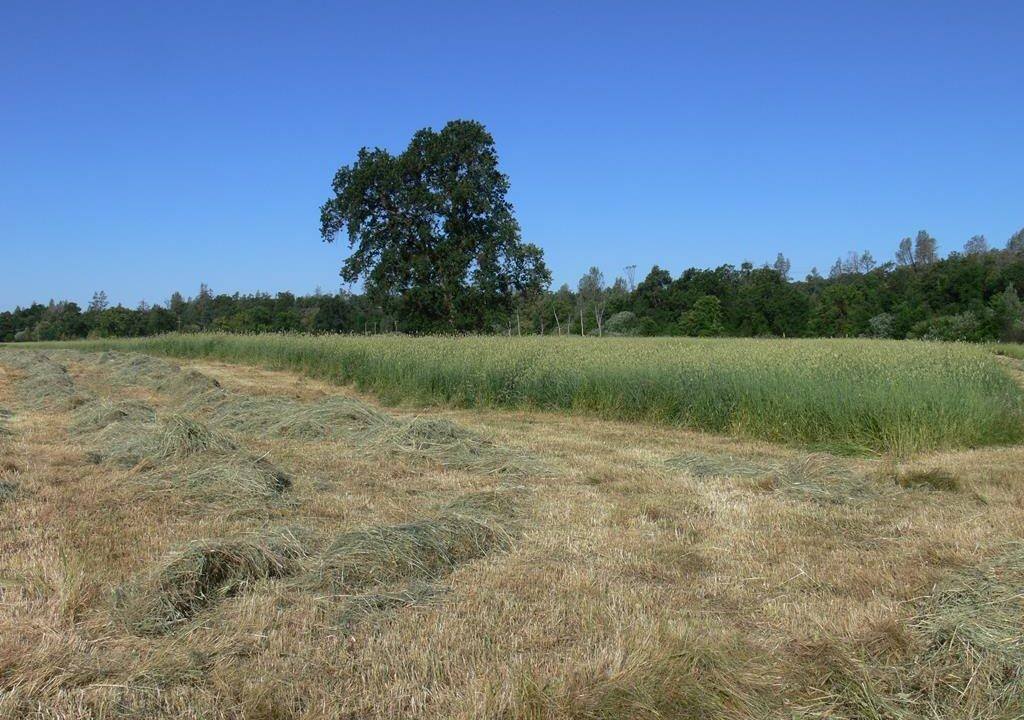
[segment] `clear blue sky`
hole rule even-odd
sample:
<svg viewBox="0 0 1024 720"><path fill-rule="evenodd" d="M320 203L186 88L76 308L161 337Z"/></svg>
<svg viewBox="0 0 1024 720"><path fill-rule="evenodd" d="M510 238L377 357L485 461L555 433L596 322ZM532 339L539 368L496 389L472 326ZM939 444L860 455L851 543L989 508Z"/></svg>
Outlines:
<svg viewBox="0 0 1024 720"><path fill-rule="evenodd" d="M610 279L631 263L642 277L654 263L679 273L684 267L767 261L783 250L799 276L857 247L887 260L901 237L927 227L945 253L978 232L999 244L1024 224L1024 14L1023 2L706 2L324 3L4 2L0 5L0 308L63 297L85 303L95 289L105 289L114 303L163 302L175 288L191 295L203 280L218 292L335 290L345 244L323 245L318 236L318 206L326 199L332 174L364 145L401 149L415 130L461 117L481 120L495 137L525 238L542 246L557 283L574 281L593 263Z"/></svg>

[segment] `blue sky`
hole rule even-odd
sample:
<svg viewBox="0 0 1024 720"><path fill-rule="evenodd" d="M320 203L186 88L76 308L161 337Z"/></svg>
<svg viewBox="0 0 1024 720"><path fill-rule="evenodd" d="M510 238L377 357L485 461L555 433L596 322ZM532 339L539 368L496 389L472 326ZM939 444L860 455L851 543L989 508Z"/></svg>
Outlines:
<svg viewBox="0 0 1024 720"><path fill-rule="evenodd" d="M593 263L610 278L635 263L641 278L654 263L677 273L686 267L770 261L781 249L799 276L856 247L888 260L901 237L926 227L947 252L980 232L999 245L1024 224L1024 2L979 2L425 3L48 3L5 0L0 6L0 308L63 297L83 302L101 288L117 303L163 302L175 288L192 295L202 280L219 292L336 290L345 244L324 245L318 237L318 207L327 197L331 176L364 145L400 150L415 130L461 117L483 121L496 140L525 239L543 246L556 283L574 282Z"/></svg>

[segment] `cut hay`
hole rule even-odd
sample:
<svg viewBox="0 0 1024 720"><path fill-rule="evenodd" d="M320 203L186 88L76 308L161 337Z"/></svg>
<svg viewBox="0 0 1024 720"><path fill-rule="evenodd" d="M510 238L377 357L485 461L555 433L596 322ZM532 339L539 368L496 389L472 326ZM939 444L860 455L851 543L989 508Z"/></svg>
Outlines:
<svg viewBox="0 0 1024 720"><path fill-rule="evenodd" d="M925 638L925 650L918 660L918 680L929 700L939 707L958 707L984 708L992 714L984 717L1024 717L1024 543L1016 543L988 564L955 574L939 585L921 605L919 614L911 626Z"/></svg>
<svg viewBox="0 0 1024 720"><path fill-rule="evenodd" d="M212 503L223 503L229 505L248 500L273 501L291 486L292 480L288 474L278 468L265 458L255 458L244 455L235 454L200 463L195 467L173 476L183 478L183 487L196 497Z"/></svg>
<svg viewBox="0 0 1024 720"><path fill-rule="evenodd" d="M237 451L237 446L232 439L193 419L180 415L172 415L151 423L122 422L109 426L97 435L97 448L91 455L92 459L113 464L120 467L134 467L144 462L152 466L158 466L169 461L183 460L200 453L227 453Z"/></svg>
<svg viewBox="0 0 1024 720"><path fill-rule="evenodd" d="M87 434L100 431L115 423L127 422L136 423L149 423L155 421L155 412L153 408L144 402L133 400L125 400L113 402L105 399L97 399L83 405L74 412L70 427L71 432L78 434Z"/></svg>
<svg viewBox="0 0 1024 720"><path fill-rule="evenodd" d="M349 590L413 579L422 580L434 579L449 573L461 564L484 556L493 551L508 548L514 534L510 524L516 501L507 491L482 493L462 498L450 504L436 518L392 526L376 526L345 533L335 538L321 558L319 570L321 583Z"/></svg>
<svg viewBox="0 0 1024 720"><path fill-rule="evenodd" d="M700 637L683 635L672 639L651 638L649 649L634 653L617 652L576 667L566 677L529 676L522 691L522 718L564 718L568 720L717 720L777 717L771 712L770 685L751 666L749 659L755 652L752 648L727 645L719 638L713 642Z"/></svg>
<svg viewBox="0 0 1024 720"><path fill-rule="evenodd" d="M763 476L766 471L766 465L728 455L716 455L693 453L668 459L666 463L670 468L684 470L697 479L720 477L737 477L746 478Z"/></svg>
<svg viewBox="0 0 1024 720"><path fill-rule="evenodd" d="M814 697L793 716L803 718L891 718L895 720L920 720L936 718L1024 718L1024 543L1015 543L987 564L952 573L913 604L913 614L895 627L902 636L893 651L883 655L871 651L870 645L825 653L817 652L808 660L819 676Z"/></svg>
<svg viewBox="0 0 1024 720"><path fill-rule="evenodd" d="M426 605L443 594L443 589L434 584L423 582L417 582L392 590L384 590L352 596L347 601L335 621L340 628L347 630L364 621L401 608Z"/></svg>
<svg viewBox="0 0 1024 720"><path fill-rule="evenodd" d="M354 399L339 397L328 398L314 403L304 403L284 397L238 397L227 400L212 411L212 418L230 429L245 433L297 439L325 439L386 424L391 418L369 406Z"/></svg>
<svg viewBox="0 0 1024 720"><path fill-rule="evenodd" d="M950 492L957 491L960 487L960 481L956 476L945 470L935 468L924 470L911 470L896 475L895 482L898 486L908 489L919 489Z"/></svg>
<svg viewBox="0 0 1024 720"><path fill-rule="evenodd" d="M96 364L109 371L112 379L122 385L142 386L171 396L183 411L196 411L222 400L227 396L216 380L194 370L185 370L175 363L148 355L132 353L105 352L93 357Z"/></svg>
<svg viewBox="0 0 1024 720"><path fill-rule="evenodd" d="M388 423L375 426L362 433L360 439L366 448L376 453L401 454L415 459L437 463L446 469L467 471L484 475L500 475L517 477L548 474L546 467L528 453L501 447L445 419L415 418L407 421L393 420Z"/></svg>
<svg viewBox="0 0 1024 720"><path fill-rule="evenodd" d="M806 499L822 503L843 503L869 500L879 493L872 483L842 466L831 455L815 454L780 464L771 469L763 486L800 499Z"/></svg>
<svg viewBox="0 0 1024 720"><path fill-rule="evenodd" d="M115 607L122 621L131 632L140 635L158 635L170 632L187 623L200 612L221 600L235 595L259 581L284 577L294 572L307 552L300 537L290 530L279 530L263 535L193 543L177 553L159 569L117 592L115 599Z"/></svg>
<svg viewBox="0 0 1024 720"><path fill-rule="evenodd" d="M6 364L20 369L25 375L16 382L19 392L29 406L37 409L68 410L78 407L88 400L76 392L75 385L64 365L55 361L48 354L32 351L4 353L3 358Z"/></svg>
<svg viewBox="0 0 1024 720"><path fill-rule="evenodd" d="M331 397L310 404L284 397L233 397L214 407L209 415L212 421L239 433L306 440L346 438L373 453L400 454L418 460L438 463L446 469L463 470L488 475L523 476L548 472L539 462L527 454L500 447L445 419L420 418L398 420L358 400L342 397Z"/></svg>
<svg viewBox="0 0 1024 720"><path fill-rule="evenodd" d="M682 469L697 478L737 478L754 481L757 487L778 492L799 499L804 499L824 503L841 503L867 500L880 493L876 485L845 467L835 457L823 454L815 454L779 462L749 460L723 455L690 454L670 459L665 464L675 469Z"/></svg>

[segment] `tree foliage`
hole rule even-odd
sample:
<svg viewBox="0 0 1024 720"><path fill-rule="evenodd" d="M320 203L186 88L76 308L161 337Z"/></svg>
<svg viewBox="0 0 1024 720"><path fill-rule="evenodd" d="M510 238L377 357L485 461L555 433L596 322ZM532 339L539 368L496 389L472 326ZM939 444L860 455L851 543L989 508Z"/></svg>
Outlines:
<svg viewBox="0 0 1024 720"><path fill-rule="evenodd" d="M429 128L418 131L404 152L394 156L384 149L361 149L354 164L340 167L332 183L333 196L321 207L321 236L329 243L346 231L351 252L340 271L347 282L363 281L367 294L412 331L453 331L485 329L499 315L503 320L519 298L543 291L551 280L539 247L523 242L508 198L509 180L499 169L494 140L480 122L452 121L437 133Z"/></svg>

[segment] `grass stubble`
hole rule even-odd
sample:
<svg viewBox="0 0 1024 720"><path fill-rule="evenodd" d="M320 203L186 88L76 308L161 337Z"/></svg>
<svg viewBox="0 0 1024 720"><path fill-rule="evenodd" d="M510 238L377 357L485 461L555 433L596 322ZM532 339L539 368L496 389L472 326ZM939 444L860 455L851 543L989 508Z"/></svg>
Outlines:
<svg viewBox="0 0 1024 720"><path fill-rule="evenodd" d="M59 398L38 402L27 390L33 365L0 354L0 405L10 410L0 442L0 480L18 488L0 508L0 717L372 718L1004 718L1021 716L1024 606L1024 495L1018 474L1024 451L1017 446L931 453L913 458L852 458L638 424L541 413L449 410L432 417L392 415L316 381L242 367L206 364L182 370L164 361L47 351L69 380ZM478 452L513 453L515 472L494 471L501 461L443 460L467 436ZM223 481L224 471L261 465L285 479ZM406 429L413 423L432 426L425 441Z"/></svg>

